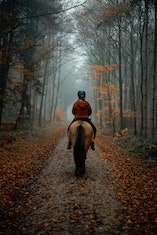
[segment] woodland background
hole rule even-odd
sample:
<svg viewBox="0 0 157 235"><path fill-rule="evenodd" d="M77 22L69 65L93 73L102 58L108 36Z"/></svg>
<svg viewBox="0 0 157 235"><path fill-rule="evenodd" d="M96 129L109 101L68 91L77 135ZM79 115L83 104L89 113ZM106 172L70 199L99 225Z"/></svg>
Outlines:
<svg viewBox="0 0 157 235"><path fill-rule="evenodd" d="M35 125L43 126L47 123L54 123L55 120L65 122L67 118L67 109L72 102L77 99L77 89L85 89L93 110L93 122L104 132L109 129L112 133L125 129L132 135L155 138L157 134L157 91L156 66L157 58L156 54L157 44L157 2L153 0L114 0L110 1L104 0L69 1L25 0L0 0L0 124L11 124L16 128L26 128L31 131Z"/></svg>
<svg viewBox="0 0 157 235"><path fill-rule="evenodd" d="M150 234L155 235L157 230L157 94L157 55L157 0L30 0L0 0L0 193L0 234L29 234L33 231L37 234L54 233L60 229L63 233L67 232L89 234L103 234L101 229L108 229L108 233L135 234ZM72 161L72 152L66 149L67 139L65 135L68 125L73 118L71 114L72 103L77 99L77 90L85 90L87 99L91 104L93 111L91 118L98 130L96 138L96 151L89 153L89 161L91 156L91 165L87 161L87 174L79 180L74 177L74 165ZM113 189L116 196L115 201L121 204L121 212L117 214L117 219L122 218L121 223L117 222L116 231L109 216L115 210L112 194L106 197L108 188ZM80 204L72 204L72 194ZM101 223L101 218L105 218L107 226ZM86 202L86 208L83 207L83 196ZM94 203L95 210L89 210ZM70 163L71 170L67 172ZM52 211L55 204L56 209ZM101 196L101 201L97 195ZM96 209L100 213L95 213ZM108 226L111 221L111 227ZM119 143L123 148L119 147Z"/></svg>

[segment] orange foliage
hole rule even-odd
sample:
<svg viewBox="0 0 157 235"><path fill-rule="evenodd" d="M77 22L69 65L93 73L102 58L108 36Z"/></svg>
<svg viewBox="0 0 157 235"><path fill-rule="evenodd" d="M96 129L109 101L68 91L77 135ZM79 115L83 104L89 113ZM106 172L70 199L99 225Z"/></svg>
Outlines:
<svg viewBox="0 0 157 235"><path fill-rule="evenodd" d="M88 74L89 77L92 77L96 79L103 78L104 78L104 75L101 75L97 73L98 74Z"/></svg>
<svg viewBox="0 0 157 235"><path fill-rule="evenodd" d="M150 234L155 235L156 228L157 224L157 183L156 179L157 175L157 166L149 166L138 156L131 154L119 147L114 143L108 140L108 136L103 136L98 133L96 140L97 143L101 148L104 153L104 158L108 167L109 173L113 178L112 186L117 194L117 199L123 203L123 217L125 214L126 220L123 229L127 231L131 231L132 234ZM130 234L129 232L125 234Z"/></svg>
<svg viewBox="0 0 157 235"><path fill-rule="evenodd" d="M105 87L93 86L93 89L95 89L101 93L101 94L105 94L106 96L107 92L107 88Z"/></svg>
<svg viewBox="0 0 157 235"><path fill-rule="evenodd" d="M118 97L118 91L119 93L118 86L118 85L113 84L115 83L109 82L105 82L104 86L103 87L99 86L93 86L93 89L95 89L101 93L102 94L106 94L106 96L109 91L111 93L112 91L114 98L117 94Z"/></svg>
<svg viewBox="0 0 157 235"><path fill-rule="evenodd" d="M118 66L117 64L113 64L105 66L103 65L91 65L89 66L90 68L95 70L95 73L91 74L93 73L90 73L87 75L96 79L99 79L104 78L104 74L106 74L115 69L119 67Z"/></svg>
<svg viewBox="0 0 157 235"><path fill-rule="evenodd" d="M101 24L99 23L108 19L116 17L123 14L127 14L129 13L129 9L126 5L125 6L123 2L118 3L120 4L111 4L110 6L106 7L105 8L103 13L99 16L99 20L97 20L97 24Z"/></svg>
<svg viewBox="0 0 157 235"><path fill-rule="evenodd" d="M55 144L58 139L65 133L66 129L65 127L55 128L49 126L47 130L47 127L34 130L34 135L30 139L30 135L27 136L24 132L20 131L15 139L9 133L2 131L0 134L0 140L4 139L3 137L5 134L5 141L0 141L0 173L0 177L3 181L0 186L1 195L0 200L1 208L2 208L12 203L12 194L17 193L18 195L18 190L20 191L23 185L27 185L30 179L34 176L40 174L46 162L51 155Z"/></svg>
<svg viewBox="0 0 157 235"><path fill-rule="evenodd" d="M90 68L97 70L96 71L104 73L109 72L119 67L118 64L112 64L110 65L105 66L103 65L90 65Z"/></svg>

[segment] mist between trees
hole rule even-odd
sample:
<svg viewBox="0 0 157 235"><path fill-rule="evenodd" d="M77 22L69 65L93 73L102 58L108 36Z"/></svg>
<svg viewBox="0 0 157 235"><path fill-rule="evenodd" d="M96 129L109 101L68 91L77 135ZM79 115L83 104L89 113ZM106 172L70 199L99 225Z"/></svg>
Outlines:
<svg viewBox="0 0 157 235"><path fill-rule="evenodd" d="M157 43L157 2L154 0L117 0L109 1L101 0L97 1L93 0L72 1L24 0L0 0L0 125L6 123L13 123L15 128L23 126L31 127L36 124L43 125L57 121L66 121L66 117L67 109L77 97L77 90L84 89L87 93L87 97L90 102L93 109L92 119L98 128L99 127L103 130L109 129L114 133L119 130L127 128L131 134L138 135L155 137L157 133L157 83L156 74L157 70L156 66L157 58L156 53Z"/></svg>

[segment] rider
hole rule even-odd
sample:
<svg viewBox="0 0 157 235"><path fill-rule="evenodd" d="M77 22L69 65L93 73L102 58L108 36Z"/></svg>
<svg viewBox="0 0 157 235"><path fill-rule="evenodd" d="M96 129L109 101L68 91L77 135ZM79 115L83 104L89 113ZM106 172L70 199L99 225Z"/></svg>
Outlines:
<svg viewBox="0 0 157 235"><path fill-rule="evenodd" d="M85 95L86 97L85 91L80 91L82 90L78 91L78 95L79 99L74 103L72 110L72 112L75 117L73 121L71 123L68 128L68 132L70 127L70 126L74 121L79 120L84 120L90 123L93 129L94 134L94 138L95 140L96 130L96 129L94 125L91 121L91 119L89 119L89 117L92 113L92 110L90 105L85 99ZM94 139L91 144L91 149L94 150L95 150L94 143ZM71 149L71 143L69 140L68 145L68 149Z"/></svg>

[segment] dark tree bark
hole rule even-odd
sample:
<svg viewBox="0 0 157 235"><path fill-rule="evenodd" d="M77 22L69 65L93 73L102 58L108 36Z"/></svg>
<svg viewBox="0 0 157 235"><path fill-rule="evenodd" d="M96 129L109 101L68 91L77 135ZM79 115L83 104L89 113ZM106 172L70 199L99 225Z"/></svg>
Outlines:
<svg viewBox="0 0 157 235"><path fill-rule="evenodd" d="M134 54L133 39L133 24L132 19L130 23L131 27L130 39L131 43L131 80L132 96L132 107L134 118L133 116L134 124L134 135L137 135L136 120L136 111L135 96L135 91L134 76L134 70L135 66L134 61Z"/></svg>
<svg viewBox="0 0 157 235"><path fill-rule="evenodd" d="M15 129L17 129L19 123L20 125L21 123L24 119L24 109L26 105L26 97L28 86L29 80L26 73L24 73L23 82L23 86L21 94L21 105L20 109L15 125ZM25 63L24 67L24 71L28 70L27 69L27 65Z"/></svg>
<svg viewBox="0 0 157 235"><path fill-rule="evenodd" d="M4 104L6 88L7 84L9 68L10 67L10 63L12 59L12 50L11 46L13 42L14 33L15 21L15 16L16 18L15 11L15 0L11 0L13 1L8 1L4 2L4 0L1 4L1 12L0 10L1 18L1 26L0 30L2 35L0 39L2 42L0 45L1 54L0 73L0 119L0 126L2 122L2 116ZM7 17L8 15L9 17L9 18Z"/></svg>
<svg viewBox="0 0 157 235"><path fill-rule="evenodd" d="M145 38L144 47L144 66L143 83L143 130L142 135L145 137L147 137L147 74L148 58L148 0L145 0L145 35L144 40Z"/></svg>
<svg viewBox="0 0 157 235"><path fill-rule="evenodd" d="M157 1L155 1L155 30L154 45L154 60L153 73L153 77L152 92L152 122L151 133L153 139L155 136L155 105L156 91L155 87L156 81L156 63L157 55L156 57L157 47ZM156 125L157 127L157 122Z"/></svg>
<svg viewBox="0 0 157 235"><path fill-rule="evenodd" d="M41 126L42 115L43 105L44 95L45 91L45 87L47 76L47 72L48 62L48 58L46 58L45 66L44 75L42 88L41 99L40 105L39 120L39 126Z"/></svg>

